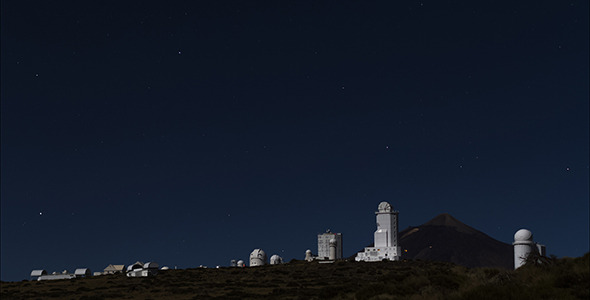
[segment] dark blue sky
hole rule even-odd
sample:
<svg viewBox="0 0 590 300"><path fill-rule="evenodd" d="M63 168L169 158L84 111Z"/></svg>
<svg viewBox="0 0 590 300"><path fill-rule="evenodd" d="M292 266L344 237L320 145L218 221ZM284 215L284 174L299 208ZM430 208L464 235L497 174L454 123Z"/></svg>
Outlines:
<svg viewBox="0 0 590 300"><path fill-rule="evenodd" d="M368 4L349 1L207 1L59 2L2 0L1 15L1 280L21 280L36 268L58 271L86 266L97 272L108 265L153 260L168 266L228 265L230 259L246 259L253 248L263 248L267 253L302 259L307 248L317 252L317 234L328 228L344 234L344 254L348 257L373 241L374 213L380 201L389 201L400 213L400 228L419 225L444 212L508 244L517 229L532 229L537 241L546 244L549 254L577 257L589 251L589 9L587 1L514 1L480 3L476 1L386 1Z"/></svg>

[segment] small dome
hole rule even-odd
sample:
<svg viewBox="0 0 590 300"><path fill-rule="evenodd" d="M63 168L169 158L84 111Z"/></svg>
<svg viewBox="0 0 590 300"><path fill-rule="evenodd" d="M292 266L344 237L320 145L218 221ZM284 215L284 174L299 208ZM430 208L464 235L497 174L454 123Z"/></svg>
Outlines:
<svg viewBox="0 0 590 300"><path fill-rule="evenodd" d="M312 251L308 249L307 251L306 249L306 253L311 253Z"/></svg>
<svg viewBox="0 0 590 300"><path fill-rule="evenodd" d="M531 241L533 240L533 236L532 232L526 229L520 229L515 233L514 238L515 241Z"/></svg>
<svg viewBox="0 0 590 300"><path fill-rule="evenodd" d="M391 212L393 211L393 207L387 202L384 201L380 203L378 207L379 212Z"/></svg>
<svg viewBox="0 0 590 300"><path fill-rule="evenodd" d="M283 262L282 256L281 258L280 256L275 254L276 255L272 255L270 259L270 263L271 265L282 264Z"/></svg>

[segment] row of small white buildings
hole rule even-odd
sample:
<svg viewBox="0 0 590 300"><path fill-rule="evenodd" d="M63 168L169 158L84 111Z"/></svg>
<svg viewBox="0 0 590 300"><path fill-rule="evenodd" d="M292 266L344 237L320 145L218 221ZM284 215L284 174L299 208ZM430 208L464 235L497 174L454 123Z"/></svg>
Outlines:
<svg viewBox="0 0 590 300"><path fill-rule="evenodd" d="M92 273L90 269L86 268L77 268L74 273L69 273L66 269L60 273L54 271L50 274L45 270L42 269L38 270L33 270L30 275L31 279L40 281L47 280L51 280L70 279L83 277L104 275L120 273L125 273L127 277L145 277L158 275L158 270L165 270L170 269L165 266L160 269L158 263L154 262L143 263L138 261L130 265L125 268L125 265L109 265L101 272L96 272Z"/></svg>

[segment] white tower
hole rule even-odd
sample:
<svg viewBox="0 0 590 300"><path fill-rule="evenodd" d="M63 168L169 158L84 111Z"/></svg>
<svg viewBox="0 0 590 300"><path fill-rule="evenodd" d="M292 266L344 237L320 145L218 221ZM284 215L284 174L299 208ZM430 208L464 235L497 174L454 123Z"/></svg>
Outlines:
<svg viewBox="0 0 590 300"><path fill-rule="evenodd" d="M267 257L265 252L261 249L254 249L252 253L250 255L250 266L258 266L265 265L267 262Z"/></svg>
<svg viewBox="0 0 590 300"><path fill-rule="evenodd" d="M514 269L518 268L525 264L526 260L530 253L537 251L537 247L533 241L533 236L532 232L526 229L520 229L515 233L514 238Z"/></svg>
<svg viewBox="0 0 590 300"><path fill-rule="evenodd" d="M364 252L358 253L355 259L357 261L380 261L385 259L393 261L398 260L401 254L401 249L398 245L398 211L394 211L393 207L387 202L381 202L378 207L378 211L376 213L377 229L374 234L374 247L366 247Z"/></svg>
<svg viewBox="0 0 590 300"><path fill-rule="evenodd" d="M329 260L336 260L337 248L337 243L336 239L331 239L329 242Z"/></svg>
<svg viewBox="0 0 590 300"><path fill-rule="evenodd" d="M379 212L376 212L377 229L374 234L375 247L397 247L398 219L398 212L394 211L391 205L387 202L381 202L378 207Z"/></svg>

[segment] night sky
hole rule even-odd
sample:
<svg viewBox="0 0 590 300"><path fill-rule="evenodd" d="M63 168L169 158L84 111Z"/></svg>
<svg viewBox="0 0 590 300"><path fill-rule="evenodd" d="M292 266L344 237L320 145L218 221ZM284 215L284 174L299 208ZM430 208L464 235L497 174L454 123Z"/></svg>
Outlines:
<svg viewBox="0 0 590 300"><path fill-rule="evenodd" d="M86 267L98 272L109 264L129 264L139 260L180 268L227 265L231 259L246 259L255 247L288 259L303 259L307 249L317 252L317 234L329 229L343 233L345 257L372 243L377 205L387 200L399 211L400 229L421 224L445 212L500 241L511 243L516 230L528 227L550 255L579 257L589 250L589 1L388 1L367 3L354 1L97 1L1 1L1 280L12 281L28 278L31 270L43 268L50 272Z"/></svg>

